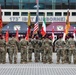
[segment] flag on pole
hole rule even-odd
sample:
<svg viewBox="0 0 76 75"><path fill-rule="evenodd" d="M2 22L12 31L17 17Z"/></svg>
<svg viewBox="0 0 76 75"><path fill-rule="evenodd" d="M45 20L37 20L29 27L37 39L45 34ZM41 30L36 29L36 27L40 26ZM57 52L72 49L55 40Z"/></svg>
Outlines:
<svg viewBox="0 0 76 75"><path fill-rule="evenodd" d="M46 21L44 16L43 18L43 22L42 26L41 33L43 37L46 35Z"/></svg>
<svg viewBox="0 0 76 75"><path fill-rule="evenodd" d="M31 30L29 26L27 29L26 37L25 35L25 40L29 41L29 38Z"/></svg>
<svg viewBox="0 0 76 75"><path fill-rule="evenodd" d="M76 41L76 29L74 27L73 37L74 35L74 41Z"/></svg>
<svg viewBox="0 0 76 75"><path fill-rule="evenodd" d="M61 40L65 41L66 34L66 30L64 28L63 39Z"/></svg>
<svg viewBox="0 0 76 75"><path fill-rule="evenodd" d="M1 30L3 26L2 21L2 16L1 5L0 6L0 28Z"/></svg>
<svg viewBox="0 0 76 75"><path fill-rule="evenodd" d="M39 28L38 27L38 14L36 17L36 21L34 25L34 29L33 34L37 34Z"/></svg>
<svg viewBox="0 0 76 75"><path fill-rule="evenodd" d="M68 9L67 13L67 17L66 22L65 31L66 35L67 35L70 28L69 16L70 14Z"/></svg>
<svg viewBox="0 0 76 75"><path fill-rule="evenodd" d="M39 29L39 19L38 21L39 17L39 0L36 0L37 6L36 19L34 26L34 29L32 37L33 39L35 33L36 35Z"/></svg>
<svg viewBox="0 0 76 75"><path fill-rule="evenodd" d="M16 40L19 41L18 34L18 28L16 31Z"/></svg>
<svg viewBox="0 0 76 75"><path fill-rule="evenodd" d="M9 40L9 33L7 29L5 36L5 40L7 44Z"/></svg>
<svg viewBox="0 0 76 75"><path fill-rule="evenodd" d="M28 12L28 24L26 25L30 26L31 25L31 21L30 12Z"/></svg>
<svg viewBox="0 0 76 75"><path fill-rule="evenodd" d="M56 41L55 40L54 35L54 27L53 25L52 34L52 42Z"/></svg>

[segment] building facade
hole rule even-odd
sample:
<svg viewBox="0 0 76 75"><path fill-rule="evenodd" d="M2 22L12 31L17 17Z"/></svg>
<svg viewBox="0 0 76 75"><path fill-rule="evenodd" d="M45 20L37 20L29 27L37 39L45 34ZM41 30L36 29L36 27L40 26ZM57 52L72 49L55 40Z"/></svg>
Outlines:
<svg viewBox="0 0 76 75"><path fill-rule="evenodd" d="M40 9L69 9L67 8L72 9L76 9L76 0L39 0ZM0 0L0 4L2 5L2 9L36 9L34 7L36 4L36 0ZM69 5L69 6L68 7L68 5Z"/></svg>
<svg viewBox="0 0 76 75"><path fill-rule="evenodd" d="M70 15L70 20L71 24L76 24L76 0L39 0L39 20L40 24L42 23L44 12L46 16L46 20L47 24L50 24L52 22L65 22L66 20L67 13L67 9L69 9ZM6 24L11 21L20 21L27 22L28 18L28 12L32 13L31 14L31 22L34 23L35 21L36 13L37 11L35 7L36 5L36 0L0 0L0 2L2 10L2 15L3 23Z"/></svg>

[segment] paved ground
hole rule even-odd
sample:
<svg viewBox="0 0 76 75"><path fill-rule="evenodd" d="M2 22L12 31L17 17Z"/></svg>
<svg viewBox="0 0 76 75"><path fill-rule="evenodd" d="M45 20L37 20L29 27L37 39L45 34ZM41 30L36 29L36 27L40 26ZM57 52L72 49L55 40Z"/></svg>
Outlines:
<svg viewBox="0 0 76 75"><path fill-rule="evenodd" d="M75 66L72 61L72 64L56 64L56 55L54 52L53 57L53 62L55 63L51 64L44 64L40 62L39 63L35 63L34 60L34 56L33 58L32 62L33 61L32 63L24 64L20 64L20 53L18 53L18 63L16 64L9 64L8 55L8 53L6 59L6 64L0 64L0 75L76 75L76 64Z"/></svg>

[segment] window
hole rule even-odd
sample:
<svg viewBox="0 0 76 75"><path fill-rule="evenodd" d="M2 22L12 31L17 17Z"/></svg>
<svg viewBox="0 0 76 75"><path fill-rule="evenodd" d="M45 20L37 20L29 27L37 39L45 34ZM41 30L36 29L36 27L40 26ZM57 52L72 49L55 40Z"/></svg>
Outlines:
<svg viewBox="0 0 76 75"><path fill-rule="evenodd" d="M11 16L11 12L5 12L4 15L7 16Z"/></svg>
<svg viewBox="0 0 76 75"><path fill-rule="evenodd" d="M0 0L0 4L2 2L4 2L4 0Z"/></svg>
<svg viewBox="0 0 76 75"><path fill-rule="evenodd" d="M55 12L55 16L61 16L63 14L60 12Z"/></svg>
<svg viewBox="0 0 76 75"><path fill-rule="evenodd" d="M39 12L39 16L44 16L44 13L43 12Z"/></svg>
<svg viewBox="0 0 76 75"><path fill-rule="evenodd" d="M36 4L36 0L30 0L30 2L35 2Z"/></svg>
<svg viewBox="0 0 76 75"><path fill-rule="evenodd" d="M64 12L63 15L66 16L67 16L67 12Z"/></svg>
<svg viewBox="0 0 76 75"><path fill-rule="evenodd" d="M36 16L36 12L31 12L31 14L30 12L31 16Z"/></svg>
<svg viewBox="0 0 76 75"><path fill-rule="evenodd" d="M19 12L13 12L13 16L19 16Z"/></svg>
<svg viewBox="0 0 76 75"><path fill-rule="evenodd" d="M47 12L47 16L53 16L53 12Z"/></svg>
<svg viewBox="0 0 76 75"><path fill-rule="evenodd" d="M65 12L64 11L63 16L67 16L67 12ZM69 11L69 15L70 17L70 13Z"/></svg>
<svg viewBox="0 0 76 75"><path fill-rule="evenodd" d="M26 12L21 12L21 16L27 16L29 14Z"/></svg>
<svg viewBox="0 0 76 75"><path fill-rule="evenodd" d="M76 0L70 0L70 4L71 2L76 3Z"/></svg>
<svg viewBox="0 0 76 75"><path fill-rule="evenodd" d="M76 16L76 12L72 12L72 16Z"/></svg>

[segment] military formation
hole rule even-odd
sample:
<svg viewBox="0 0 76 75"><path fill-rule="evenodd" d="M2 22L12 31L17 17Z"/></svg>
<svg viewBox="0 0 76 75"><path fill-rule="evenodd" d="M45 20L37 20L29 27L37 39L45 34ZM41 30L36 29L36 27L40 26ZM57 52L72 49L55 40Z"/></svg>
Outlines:
<svg viewBox="0 0 76 75"><path fill-rule="evenodd" d="M27 42L23 36L20 40L21 41L17 41L15 37L15 36L12 35L9 39L8 43L6 43L6 42L2 37L0 34L0 63L5 64L6 62L6 53L8 53L9 64L10 63L11 65L14 61L14 64L17 64L17 53L20 52L21 56L20 62L21 64L25 64L31 62L32 62L32 55L34 52L34 58L35 60L33 61L37 62L41 62L45 64L45 63L49 63L49 64L53 63L53 59L51 58L53 58L52 53L53 55L53 46L56 52L57 59L55 60L57 60L57 64L62 63L62 64L66 63L71 64L72 58L73 55L73 63L76 64L76 41L74 41L73 36L74 35L67 36L65 39L65 41L62 40L62 36L60 35L59 35L57 40L56 40L54 44L53 45L52 38L53 37L48 37L48 36L41 38L40 39L37 35L35 38L29 38L29 42L28 40Z"/></svg>

